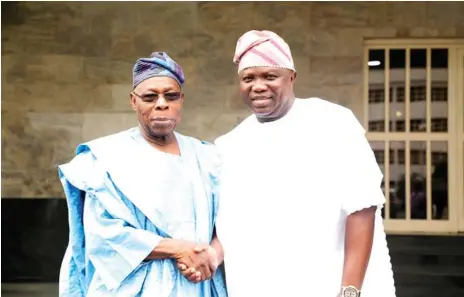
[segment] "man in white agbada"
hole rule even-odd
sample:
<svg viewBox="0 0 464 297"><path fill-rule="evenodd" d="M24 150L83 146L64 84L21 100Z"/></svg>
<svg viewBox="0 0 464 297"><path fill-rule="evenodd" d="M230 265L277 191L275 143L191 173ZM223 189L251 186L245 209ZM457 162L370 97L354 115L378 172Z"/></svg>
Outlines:
<svg viewBox="0 0 464 297"><path fill-rule="evenodd" d="M217 234L224 250L227 286L229 297L284 296L355 297L395 297L395 289L389 252L380 211L385 201L381 188L382 175L365 135L365 131L350 110L317 98L296 99L293 90L296 73L289 46L281 37L270 31L249 31L238 40L234 60L238 67L241 96L253 113L233 130L217 139L215 143L222 160L220 203L217 224Z"/></svg>
<svg viewBox="0 0 464 297"><path fill-rule="evenodd" d="M69 163L59 166L59 174L67 197L69 213L70 241L61 267L59 289L61 297L98 297L102 296L141 297L227 297L223 277L217 267L222 261L222 248L214 233L214 227L218 202L217 193L219 168L214 147L191 137L185 136L173 131L180 120L184 96L182 89L184 77L181 67L165 53L155 52L148 58L140 58L135 64L133 74L133 90L130 95L131 103L137 115L139 126L122 132L104 137L79 145L77 149L77 156ZM180 273L176 265L186 265L194 275L196 282L191 282Z"/></svg>

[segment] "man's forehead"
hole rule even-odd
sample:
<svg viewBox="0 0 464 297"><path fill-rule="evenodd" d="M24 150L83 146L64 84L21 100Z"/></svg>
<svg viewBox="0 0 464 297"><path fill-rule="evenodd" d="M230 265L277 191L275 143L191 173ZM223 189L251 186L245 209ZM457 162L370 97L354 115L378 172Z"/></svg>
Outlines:
<svg viewBox="0 0 464 297"><path fill-rule="evenodd" d="M280 67L251 67L241 70L239 73L240 76L249 75L258 75L270 73L289 73L289 74L293 71L288 69Z"/></svg>

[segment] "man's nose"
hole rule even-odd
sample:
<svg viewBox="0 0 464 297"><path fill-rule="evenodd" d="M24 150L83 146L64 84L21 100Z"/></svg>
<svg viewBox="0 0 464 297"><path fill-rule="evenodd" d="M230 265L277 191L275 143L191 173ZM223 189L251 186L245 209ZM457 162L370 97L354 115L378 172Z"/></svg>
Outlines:
<svg viewBox="0 0 464 297"><path fill-rule="evenodd" d="M163 97L165 96L159 96L157 100L156 101L155 105L155 109L159 110L163 110L168 108L168 104L165 98Z"/></svg>
<svg viewBox="0 0 464 297"><path fill-rule="evenodd" d="M252 89L252 91L257 92L263 92L267 90L268 89L267 85L260 80L258 80L253 84Z"/></svg>

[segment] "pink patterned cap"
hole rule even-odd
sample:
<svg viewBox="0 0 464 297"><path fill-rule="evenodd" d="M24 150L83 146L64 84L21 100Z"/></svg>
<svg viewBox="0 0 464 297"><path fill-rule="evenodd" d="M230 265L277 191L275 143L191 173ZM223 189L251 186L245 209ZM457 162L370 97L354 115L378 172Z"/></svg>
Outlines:
<svg viewBox="0 0 464 297"><path fill-rule="evenodd" d="M280 36L273 32L269 31L261 31L253 30L247 32L240 37L237 43L233 62L238 65L238 72L244 69L252 67L271 67L286 68L296 72L290 49L288 45Z"/></svg>

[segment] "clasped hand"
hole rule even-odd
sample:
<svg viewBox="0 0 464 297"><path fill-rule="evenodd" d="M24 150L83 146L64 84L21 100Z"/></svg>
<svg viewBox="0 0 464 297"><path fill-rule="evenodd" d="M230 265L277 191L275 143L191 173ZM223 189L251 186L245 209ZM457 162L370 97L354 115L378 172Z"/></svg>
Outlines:
<svg viewBox="0 0 464 297"><path fill-rule="evenodd" d="M218 266L218 259L217 255L216 250L209 245L203 244L205 245L198 245L193 248L187 249L178 254L176 257L177 266L182 275L192 282L196 283L207 280L212 278Z"/></svg>

